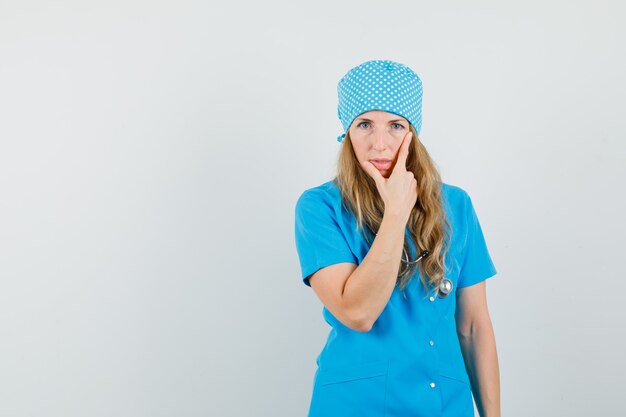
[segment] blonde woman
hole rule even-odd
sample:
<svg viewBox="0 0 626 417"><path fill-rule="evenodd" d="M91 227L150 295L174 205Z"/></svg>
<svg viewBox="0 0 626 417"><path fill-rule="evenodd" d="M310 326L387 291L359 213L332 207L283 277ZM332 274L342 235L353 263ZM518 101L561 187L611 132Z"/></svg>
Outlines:
<svg viewBox="0 0 626 417"><path fill-rule="evenodd" d="M422 81L408 66L387 60L372 60L352 68L338 83L338 115L345 132L337 138L341 147L336 178L303 192L295 206L295 238L304 284L312 288L323 305L323 317L332 328L318 359L308 417L396 417L474 416L472 394L481 417L498 417L500 413L499 371L494 333L487 307L485 280L496 274L471 198L462 188L443 182L427 151L419 139L422 110Z"/></svg>

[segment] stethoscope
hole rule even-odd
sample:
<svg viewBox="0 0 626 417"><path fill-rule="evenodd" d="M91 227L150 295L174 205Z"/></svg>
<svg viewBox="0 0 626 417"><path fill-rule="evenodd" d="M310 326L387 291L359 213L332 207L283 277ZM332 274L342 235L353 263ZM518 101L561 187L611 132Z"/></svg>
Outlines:
<svg viewBox="0 0 626 417"><path fill-rule="evenodd" d="M452 292L453 286L453 282L449 279L444 277L441 282L439 288L436 295L440 298L444 298L448 296ZM429 255L429 251L425 250L421 253L419 257L414 261L409 261L408 255L403 247L403 261L408 264L415 264L423 258Z"/></svg>

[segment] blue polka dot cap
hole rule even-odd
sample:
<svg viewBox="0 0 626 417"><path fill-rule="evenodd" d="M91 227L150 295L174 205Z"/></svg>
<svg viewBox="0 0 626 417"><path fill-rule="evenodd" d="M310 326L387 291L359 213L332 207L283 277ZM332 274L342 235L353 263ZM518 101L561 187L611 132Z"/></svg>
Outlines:
<svg viewBox="0 0 626 417"><path fill-rule="evenodd" d="M336 138L341 143L355 118L365 112L372 110L382 110L399 115L407 119L419 135L422 122L422 81L410 68L402 64L387 60L371 60L363 63L349 70L341 79L338 84L338 115L345 132Z"/></svg>

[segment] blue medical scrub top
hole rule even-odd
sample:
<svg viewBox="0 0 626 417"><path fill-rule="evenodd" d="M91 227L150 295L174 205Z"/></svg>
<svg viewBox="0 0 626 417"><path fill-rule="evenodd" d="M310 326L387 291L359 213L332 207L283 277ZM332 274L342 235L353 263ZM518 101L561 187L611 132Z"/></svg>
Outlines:
<svg viewBox="0 0 626 417"><path fill-rule="evenodd" d="M416 272L404 295L396 285L388 303L369 332L361 332L350 329L335 318L324 305L322 312L324 319L331 327L326 343L316 360L317 365L308 417L315 417L394 417L475 416L470 384L461 351L455 323L456 289L473 285L495 275L496 270L490 257L477 215L467 192L457 186L442 183L442 197L452 232L445 276L453 282L453 291L446 298L439 298L434 288L426 291ZM319 269L336 263L349 262L359 265L370 248L360 231L356 230L356 217L342 205L339 190L332 180L304 191L297 201L295 208L295 239L304 284L310 287L308 278ZM410 244L411 254L415 253L414 246Z"/></svg>

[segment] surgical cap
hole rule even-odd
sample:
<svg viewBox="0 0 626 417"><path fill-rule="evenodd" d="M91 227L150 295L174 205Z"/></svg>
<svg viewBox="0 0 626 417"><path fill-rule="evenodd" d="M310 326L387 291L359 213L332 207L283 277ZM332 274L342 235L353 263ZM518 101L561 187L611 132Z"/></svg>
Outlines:
<svg viewBox="0 0 626 417"><path fill-rule="evenodd" d="M390 60L371 60L363 63L349 70L341 79L338 84L338 116L345 131L336 139L341 143L355 118L365 112L372 110L382 110L402 116L409 121L418 135L421 129L422 117L422 81L411 69L404 65Z"/></svg>

